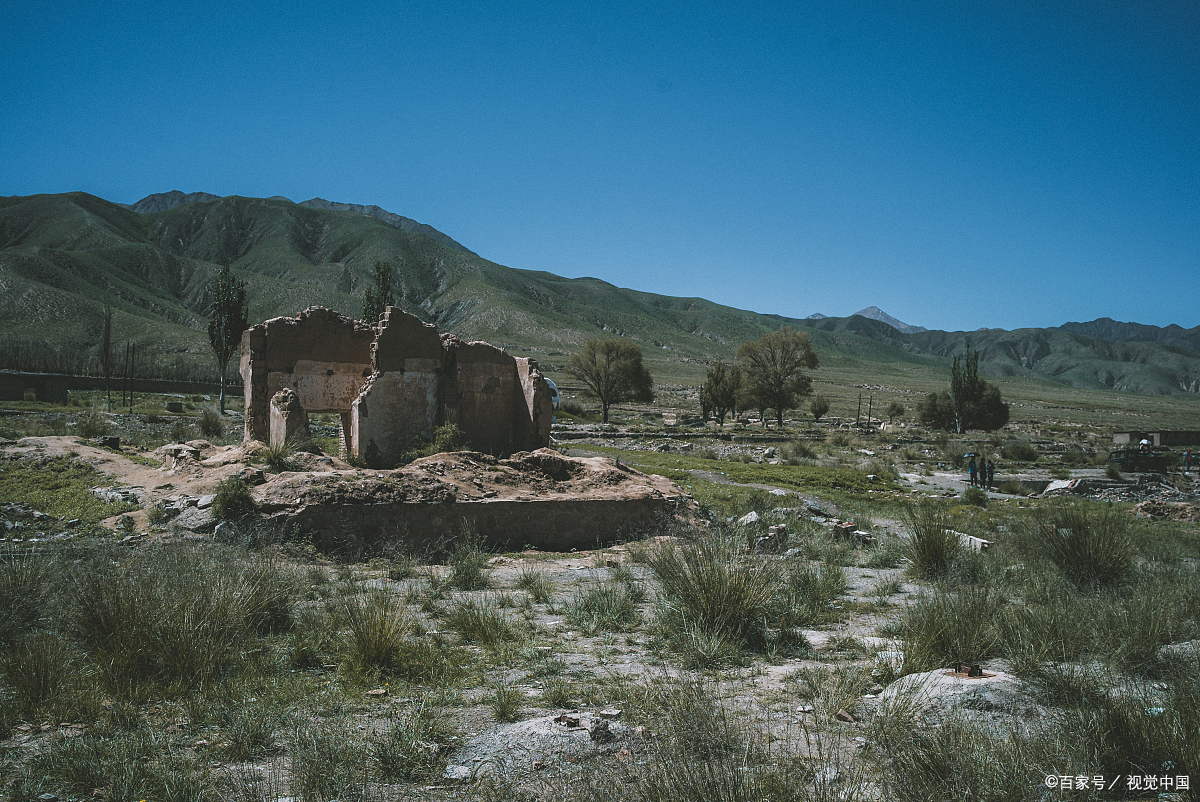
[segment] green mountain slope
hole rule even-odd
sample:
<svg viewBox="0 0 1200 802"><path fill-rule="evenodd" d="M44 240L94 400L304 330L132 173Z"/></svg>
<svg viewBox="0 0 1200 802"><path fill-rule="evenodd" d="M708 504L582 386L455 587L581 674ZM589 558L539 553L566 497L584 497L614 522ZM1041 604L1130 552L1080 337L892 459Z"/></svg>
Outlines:
<svg viewBox="0 0 1200 802"><path fill-rule="evenodd" d="M227 263L247 282L251 321L293 314L310 305L325 305L357 316L376 260L392 263L398 306L465 339L483 339L538 358L553 371L587 338L617 334L639 341L660 385L695 385L712 359L733 359L738 345L785 324L807 327L824 362L819 379L846 387L886 382L917 390L944 382L945 368L969 336L981 354L981 369L990 376L1045 379L1073 387L1160 395L1196 392L1200 379L1200 352L1154 342L1114 342L1060 329L1004 331L902 333L886 323L862 317L797 320L724 307L700 298L676 298L623 289L593 278L572 279L502 266L417 231L407 231L357 210L316 208L280 198L199 198L144 213L82 193L0 198L0 335L86 355L95 353L104 302L114 307L114 342L132 341L161 358L207 360L206 315L210 305L208 286L219 267Z"/></svg>

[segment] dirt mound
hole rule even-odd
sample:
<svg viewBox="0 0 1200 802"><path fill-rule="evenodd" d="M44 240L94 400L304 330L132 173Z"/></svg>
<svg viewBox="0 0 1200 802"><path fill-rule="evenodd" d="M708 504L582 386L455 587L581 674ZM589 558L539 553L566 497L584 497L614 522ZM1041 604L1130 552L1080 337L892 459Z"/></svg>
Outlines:
<svg viewBox="0 0 1200 802"><path fill-rule="evenodd" d="M1151 500L1134 505L1133 509L1137 517L1155 519L1166 519L1179 522L1200 522L1200 505L1180 502L1170 502Z"/></svg>

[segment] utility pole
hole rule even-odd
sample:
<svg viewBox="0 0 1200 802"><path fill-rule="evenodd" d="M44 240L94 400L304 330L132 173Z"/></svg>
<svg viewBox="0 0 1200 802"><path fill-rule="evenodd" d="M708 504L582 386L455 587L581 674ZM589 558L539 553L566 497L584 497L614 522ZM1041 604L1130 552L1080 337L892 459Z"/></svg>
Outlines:
<svg viewBox="0 0 1200 802"><path fill-rule="evenodd" d="M856 413L856 423L855 427L857 430L860 426L861 412L861 392L858 396L858 405Z"/></svg>

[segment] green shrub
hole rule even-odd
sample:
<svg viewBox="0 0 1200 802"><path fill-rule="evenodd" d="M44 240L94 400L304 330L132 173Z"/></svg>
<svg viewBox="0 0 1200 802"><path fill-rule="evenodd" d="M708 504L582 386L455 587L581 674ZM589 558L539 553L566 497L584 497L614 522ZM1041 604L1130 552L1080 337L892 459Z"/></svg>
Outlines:
<svg viewBox="0 0 1200 802"><path fill-rule="evenodd" d="M291 766L292 788L302 802L323 802L327 800L359 798L365 778L364 751L361 745L346 737L346 732L354 729L348 722L324 721L320 723L306 722L297 727L291 739Z"/></svg>
<svg viewBox="0 0 1200 802"><path fill-rule="evenodd" d="M31 553L17 553L0 559L0 646L7 646L20 636L36 627L41 620L50 595L53 578L47 558L42 555Z"/></svg>
<svg viewBox="0 0 1200 802"><path fill-rule="evenodd" d="M59 693L71 671L74 655L67 642L54 633L37 632L21 638L5 656L2 665L4 675L8 683L17 693L17 700L22 703L27 714L32 714L43 703Z"/></svg>
<svg viewBox="0 0 1200 802"><path fill-rule="evenodd" d="M1032 515L1024 534L1025 541L1034 552L1052 562L1076 587L1083 587L1120 584L1130 579L1134 568L1135 543L1132 533L1132 520L1126 512L1110 508L1098 508L1083 504L1069 504L1040 509Z"/></svg>
<svg viewBox="0 0 1200 802"><path fill-rule="evenodd" d="M963 499L964 503L981 508L986 508L988 503L988 495L986 491L976 487L968 487L963 494Z"/></svg>
<svg viewBox="0 0 1200 802"><path fill-rule="evenodd" d="M170 431L170 438L173 443L183 443L193 439L194 429L188 421L182 419L174 421Z"/></svg>
<svg viewBox="0 0 1200 802"><path fill-rule="evenodd" d="M1120 481L1124 478L1117 466L1113 463L1106 463L1106 469L1105 474L1108 479L1116 481Z"/></svg>
<svg viewBox="0 0 1200 802"><path fill-rule="evenodd" d="M227 478L219 483L216 489L212 505L212 511L215 517L220 520L232 520L242 518L253 514L257 509L257 505L252 496L249 485L239 476L234 475Z"/></svg>
<svg viewBox="0 0 1200 802"><path fill-rule="evenodd" d="M299 470L295 457L300 444L289 438L288 440L272 443L259 449L255 455L257 459L263 462L269 471L279 473Z"/></svg>
<svg viewBox="0 0 1200 802"><path fill-rule="evenodd" d="M987 586L971 585L951 589L941 588L920 597L905 611L899 623L904 655L903 674L916 673L951 666L958 662L979 662L1000 653L1001 639L997 611L1004 603L1004 598Z"/></svg>
<svg viewBox="0 0 1200 802"><path fill-rule="evenodd" d="M525 700L525 693L520 689L512 686L502 685L494 689L491 705L493 715L496 720L502 722L509 722L516 721L519 716L522 705Z"/></svg>
<svg viewBox="0 0 1200 802"><path fill-rule="evenodd" d="M491 556L483 549L483 540L472 527L466 526L450 555L451 571L447 581L451 586L464 590L480 590L490 586L486 567Z"/></svg>
<svg viewBox="0 0 1200 802"><path fill-rule="evenodd" d="M1005 442L1001 449L1004 458L1016 462L1033 462L1037 460L1039 454L1036 448L1026 439L1013 438Z"/></svg>
<svg viewBox="0 0 1200 802"><path fill-rule="evenodd" d="M913 572L919 577L929 578L944 574L961 554L963 548L959 535L952 530L952 515L948 506L930 499L923 500L905 507L902 518L910 533L906 548L906 556L911 560Z"/></svg>
<svg viewBox="0 0 1200 802"><path fill-rule="evenodd" d="M447 614L446 623L459 632L465 640L477 642L489 647L495 647L506 641L517 640L519 634L513 624L501 613L484 600L462 599L453 605Z"/></svg>
<svg viewBox="0 0 1200 802"><path fill-rule="evenodd" d="M199 432L202 437L213 439L220 437L224 432L224 427L219 412L211 408L207 408L202 411L197 424Z"/></svg>
<svg viewBox="0 0 1200 802"><path fill-rule="evenodd" d="M94 411L87 411L80 414L77 423L77 431L80 436L88 438L100 437L109 433L110 429L109 423L105 417L99 413Z"/></svg>
<svg viewBox="0 0 1200 802"><path fill-rule="evenodd" d="M159 683L173 694L215 679L240 664L246 641L253 638L263 621L265 600L273 595L256 586L266 578L261 570L226 551L209 547L202 552L181 544L146 549L115 561L100 554L73 572L73 589L77 604L76 627L102 680L113 693L131 693L147 683Z"/></svg>

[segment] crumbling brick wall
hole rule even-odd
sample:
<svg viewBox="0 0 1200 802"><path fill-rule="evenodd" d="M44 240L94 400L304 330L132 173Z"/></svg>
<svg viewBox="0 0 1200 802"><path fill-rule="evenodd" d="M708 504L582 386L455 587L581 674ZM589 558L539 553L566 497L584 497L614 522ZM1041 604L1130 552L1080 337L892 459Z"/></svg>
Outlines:
<svg viewBox="0 0 1200 802"><path fill-rule="evenodd" d="M465 343L451 335L439 335L436 328L395 307L389 307L375 328L322 308L307 309L296 318L277 318L247 330L243 337L242 373L246 396L246 439L266 440L270 436L269 402L280 389L292 389L305 412L341 412L347 452L364 458L371 464L395 463L408 448L432 437L435 428L445 423L457 424L470 448L492 454L506 454L548 446L553 409L550 392L535 361L514 357L484 342Z"/></svg>
<svg viewBox="0 0 1200 802"><path fill-rule="evenodd" d="M270 436L270 399L284 388L294 390L305 413L337 412L347 416L355 398L371 375L371 348L376 335L371 327L329 309L313 306L294 317L275 318L246 330L243 335L240 371L244 385L245 407L245 440L268 441Z"/></svg>

